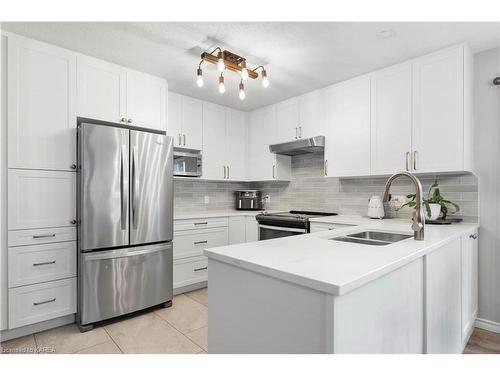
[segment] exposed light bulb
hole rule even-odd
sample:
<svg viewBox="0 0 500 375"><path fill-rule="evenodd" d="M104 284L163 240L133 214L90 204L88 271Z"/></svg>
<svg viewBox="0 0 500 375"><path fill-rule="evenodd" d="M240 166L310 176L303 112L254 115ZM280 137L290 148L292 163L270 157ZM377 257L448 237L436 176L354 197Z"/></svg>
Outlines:
<svg viewBox="0 0 500 375"><path fill-rule="evenodd" d="M246 62L244 60L241 64L242 69L241 72L241 77L243 80L247 80L249 77L248 70L246 66Z"/></svg>
<svg viewBox="0 0 500 375"><path fill-rule="evenodd" d="M202 69L200 68L198 69L197 70L197 78L196 83L199 88L203 87L204 83L202 73Z"/></svg>
<svg viewBox="0 0 500 375"><path fill-rule="evenodd" d="M269 81L267 77L267 73L266 70L263 69L262 74L262 85L265 89L266 88L269 86Z"/></svg>
<svg viewBox="0 0 500 375"><path fill-rule="evenodd" d="M221 74L219 78L219 92L222 94L224 94L226 90L225 88L224 79L223 75Z"/></svg>
<svg viewBox="0 0 500 375"><path fill-rule="evenodd" d="M240 100L244 100L246 96L244 88L244 85L242 81L240 81L239 88L239 96Z"/></svg>
<svg viewBox="0 0 500 375"><path fill-rule="evenodd" d="M225 68L225 65L223 57L223 53L219 51L218 56L217 68L219 72L223 72Z"/></svg>

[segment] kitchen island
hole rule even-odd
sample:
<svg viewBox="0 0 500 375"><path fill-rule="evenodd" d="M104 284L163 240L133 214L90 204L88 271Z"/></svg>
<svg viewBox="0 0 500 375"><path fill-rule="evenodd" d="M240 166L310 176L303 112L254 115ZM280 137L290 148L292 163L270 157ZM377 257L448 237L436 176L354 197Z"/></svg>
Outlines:
<svg viewBox="0 0 500 375"><path fill-rule="evenodd" d="M412 237L390 244L378 246L332 240L332 238L367 231L387 232L412 235L408 220L370 220L338 216L314 220L327 223L340 223L353 225L348 227L303 235L208 249L205 253L209 259L209 321L208 348L210 353L461 353L472 330L477 310L477 224L457 224L442 226L426 225L425 241L415 241Z"/></svg>

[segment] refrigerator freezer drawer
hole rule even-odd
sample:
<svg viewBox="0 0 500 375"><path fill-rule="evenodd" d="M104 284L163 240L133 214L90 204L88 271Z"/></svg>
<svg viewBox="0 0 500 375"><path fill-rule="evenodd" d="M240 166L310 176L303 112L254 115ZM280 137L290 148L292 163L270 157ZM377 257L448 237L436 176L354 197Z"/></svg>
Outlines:
<svg viewBox="0 0 500 375"><path fill-rule="evenodd" d="M171 242L116 250L85 253L81 255L80 284L81 324L84 325L129 313L160 304L171 300L173 294L172 281L172 259L173 255Z"/></svg>

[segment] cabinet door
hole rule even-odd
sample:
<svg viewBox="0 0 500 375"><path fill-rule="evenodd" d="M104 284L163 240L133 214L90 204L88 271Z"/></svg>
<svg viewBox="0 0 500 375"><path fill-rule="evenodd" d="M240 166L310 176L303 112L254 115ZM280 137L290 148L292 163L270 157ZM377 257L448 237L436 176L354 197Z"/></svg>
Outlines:
<svg viewBox="0 0 500 375"><path fill-rule="evenodd" d="M8 189L9 193L8 208L8 230L39 228L60 227L72 226L76 224L76 174L68 172L28 170L20 170L10 169L8 173Z"/></svg>
<svg viewBox="0 0 500 375"><path fill-rule="evenodd" d="M299 138L299 102L298 98L292 98L276 104L276 124L272 126L277 126L278 130L278 134L274 142L275 143L287 142L292 141Z"/></svg>
<svg viewBox="0 0 500 375"><path fill-rule="evenodd" d="M124 122L121 120L126 119L126 73L125 69L119 66L85 56L79 55L77 59L77 94L78 106L77 108L78 116L112 122Z"/></svg>
<svg viewBox="0 0 500 375"><path fill-rule="evenodd" d="M462 249L461 253L462 271L462 277L461 281L462 289L462 345L466 345L468 339L473 328L475 319L477 317L478 301L478 233L475 231L462 237Z"/></svg>
<svg viewBox="0 0 500 375"><path fill-rule="evenodd" d="M325 174L330 177L362 176L370 174L370 76L362 76L330 87L328 96L329 118L328 122L325 158L326 169Z"/></svg>
<svg viewBox="0 0 500 375"><path fill-rule="evenodd" d="M203 104L203 154L202 177L205 179L224 179L227 177L226 166L226 116L225 109L220 106L208 104Z"/></svg>
<svg viewBox="0 0 500 375"><path fill-rule="evenodd" d="M126 92L127 100L127 122L131 125L148 128L166 131L166 121L167 92L168 88L165 80L142 73L131 71L127 71L127 88Z"/></svg>
<svg viewBox="0 0 500 375"><path fill-rule="evenodd" d="M464 129L464 78L463 47L456 47L414 60L413 66L413 134L414 168L416 172L463 171L464 143L463 135Z"/></svg>
<svg viewBox="0 0 500 375"><path fill-rule="evenodd" d="M182 146L182 135L181 137L182 129L182 96L169 91L168 96L168 116L167 135L172 136L174 141L174 147L178 147Z"/></svg>
<svg viewBox="0 0 500 375"><path fill-rule="evenodd" d="M229 245L241 243L246 243L246 219L243 215L238 217L229 217L229 226L228 230L229 236L228 235L229 241Z"/></svg>
<svg viewBox="0 0 500 375"><path fill-rule="evenodd" d="M46 169L55 170L71 170L71 166L76 163L76 54L69 51L20 37L8 36L8 90L7 94L8 130L8 168L17 168Z"/></svg>
<svg viewBox="0 0 500 375"><path fill-rule="evenodd" d="M402 170L411 171L411 159L412 105L412 77L411 64L407 63L376 72L372 75L371 144L371 174L390 174Z"/></svg>
<svg viewBox="0 0 500 375"><path fill-rule="evenodd" d="M321 90L317 90L306 94L299 97L299 127L298 132L299 138L306 138L321 135L325 135L325 131L327 122L327 91L323 89Z"/></svg>
<svg viewBox="0 0 500 375"><path fill-rule="evenodd" d="M247 136L246 115L244 112L230 109L226 109L226 163L228 167L228 179L238 181L247 180Z"/></svg>
<svg viewBox="0 0 500 375"><path fill-rule="evenodd" d="M202 145L203 141L202 137L203 117L202 102L188 97L182 97L182 147L185 147L189 149L202 150Z"/></svg>
<svg viewBox="0 0 500 375"><path fill-rule="evenodd" d="M247 216L246 219L246 225L245 229L246 233L245 232L246 238L246 242L249 242L258 241L258 223L254 216Z"/></svg>

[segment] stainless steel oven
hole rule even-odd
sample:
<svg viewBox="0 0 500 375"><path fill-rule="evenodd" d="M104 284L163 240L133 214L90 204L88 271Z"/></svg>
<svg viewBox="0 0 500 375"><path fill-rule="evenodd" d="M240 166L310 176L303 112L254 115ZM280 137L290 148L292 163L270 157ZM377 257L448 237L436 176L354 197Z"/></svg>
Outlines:
<svg viewBox="0 0 500 375"><path fill-rule="evenodd" d="M173 166L174 176L197 177L201 177L202 173L202 155L199 150L179 149L174 149L174 162Z"/></svg>
<svg viewBox="0 0 500 375"><path fill-rule="evenodd" d="M259 224L259 240L265 240L269 239L285 237L307 233L307 229L299 228L292 228L276 226L265 225Z"/></svg>

